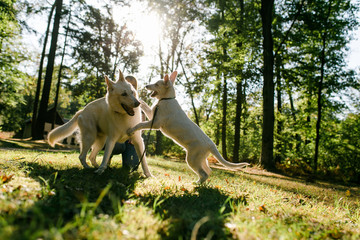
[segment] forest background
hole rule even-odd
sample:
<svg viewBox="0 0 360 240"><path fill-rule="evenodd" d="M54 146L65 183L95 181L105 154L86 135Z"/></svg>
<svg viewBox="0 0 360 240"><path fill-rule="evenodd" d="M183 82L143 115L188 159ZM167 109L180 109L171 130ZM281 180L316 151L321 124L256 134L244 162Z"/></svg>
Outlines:
<svg viewBox="0 0 360 240"><path fill-rule="evenodd" d="M117 70L121 69L127 75L134 75L140 83L140 98L150 103L149 95L142 87L152 81L160 79L167 73L178 70L179 76L176 85L179 100L191 119L203 129L214 141L225 158L233 162L248 161L270 170L278 169L339 179L346 182L360 182L360 92L359 65L349 66L347 59L353 34L359 25L359 2L344 0L174 0L153 0L133 1L119 0L89 1L58 0L52 1L0 0L0 121L1 131L17 132L20 137L26 120L31 119L33 124L32 139L42 139L46 110L54 106L64 118L70 119L75 112L90 102L105 95L104 74L116 79ZM185 152L159 132L152 132L147 149L150 154L183 157ZM136 33L133 22L135 18L143 18L141 31ZM127 15L127 9L139 8L137 14ZM29 48L34 44L40 44L40 48Z"/></svg>

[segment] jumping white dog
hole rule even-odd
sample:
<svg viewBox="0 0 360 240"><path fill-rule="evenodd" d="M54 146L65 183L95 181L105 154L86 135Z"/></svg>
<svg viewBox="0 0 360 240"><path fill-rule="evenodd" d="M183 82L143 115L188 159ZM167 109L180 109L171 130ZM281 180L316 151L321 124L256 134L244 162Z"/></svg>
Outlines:
<svg viewBox="0 0 360 240"><path fill-rule="evenodd" d="M232 163L227 161L222 157L213 141L193 122L186 115L175 98L175 94L174 83L178 72L174 71L171 76L165 75L164 80L160 80L155 83L145 86L149 90L154 92L150 95L158 100L151 109L145 102L141 101L141 107L149 119L154 119L149 121L139 123L134 127L129 129L127 133L131 136L136 131L144 129L150 129L151 124L153 129L160 129L163 133L185 149L187 154L186 159L188 165L199 177L198 183L202 183L209 177L211 170L208 164L207 158L210 153L223 165L231 169L240 169L250 164L247 163Z"/></svg>
<svg viewBox="0 0 360 240"><path fill-rule="evenodd" d="M105 97L96 100L90 103L83 109L77 112L73 118L67 123L52 130L48 136L48 142L52 147L57 142L72 134L78 127L80 128L81 140L79 159L84 168L90 168L86 161L86 156L90 148L92 148L89 158L93 167L99 167L95 172L99 174L103 173L109 163L109 159L116 142L125 142L129 137L126 132L129 128L141 122L141 111L139 107L140 103L137 98L137 90L136 92L137 83L134 77L128 76L125 81L122 71L119 71L119 79L115 82L111 81L106 75L105 79L107 86L107 93ZM134 144L139 159L144 151L144 145L140 130L130 138L131 142ZM103 147L106 142L103 159L100 168L96 161L96 155ZM144 155L141 163L144 174L148 177L152 176L151 175Z"/></svg>

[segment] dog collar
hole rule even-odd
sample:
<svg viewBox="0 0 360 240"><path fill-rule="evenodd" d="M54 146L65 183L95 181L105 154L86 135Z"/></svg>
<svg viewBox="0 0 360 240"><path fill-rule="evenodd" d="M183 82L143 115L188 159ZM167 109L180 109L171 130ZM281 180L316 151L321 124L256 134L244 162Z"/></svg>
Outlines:
<svg viewBox="0 0 360 240"><path fill-rule="evenodd" d="M175 97L171 98L163 98L158 101L167 100L175 99Z"/></svg>

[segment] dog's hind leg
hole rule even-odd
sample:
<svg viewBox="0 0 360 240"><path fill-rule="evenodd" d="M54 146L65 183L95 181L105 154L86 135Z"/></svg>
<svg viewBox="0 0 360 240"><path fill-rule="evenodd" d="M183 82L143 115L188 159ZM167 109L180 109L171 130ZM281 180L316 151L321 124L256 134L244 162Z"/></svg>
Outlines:
<svg viewBox="0 0 360 240"><path fill-rule="evenodd" d="M108 163L109 160L112 152L114 148L116 141L117 138L118 140L118 137L110 136L108 136L106 142L104 154L102 162L100 166L95 172L95 173L99 174L99 175L103 173L107 167Z"/></svg>
<svg viewBox="0 0 360 240"><path fill-rule="evenodd" d="M92 146L91 155L90 153L89 159L94 167L98 168L99 166L96 161L96 157L98 153L103 147L105 143L106 139L106 137L105 135L100 137L98 136L96 139L93 145Z"/></svg>
<svg viewBox="0 0 360 240"><path fill-rule="evenodd" d="M84 168L90 168L90 167L86 162L86 158L87 154L89 151L96 138L96 133L93 128L92 124L84 120L84 116L80 115L78 118L78 125L80 129L81 137L80 153L79 157L80 161Z"/></svg>
<svg viewBox="0 0 360 240"><path fill-rule="evenodd" d="M186 160L188 164L188 165L199 177L197 183L201 184L207 180L210 174L211 170L209 167L206 162L206 158L208 154L207 152L199 151L198 152L192 151L188 151L187 153Z"/></svg>
<svg viewBox="0 0 360 240"><path fill-rule="evenodd" d="M83 134L82 133L81 147L81 151L79 157L80 161L84 168L90 168L90 167L86 162L86 158L87 154L91 147L93 142L94 142L94 138L90 136L83 136Z"/></svg>

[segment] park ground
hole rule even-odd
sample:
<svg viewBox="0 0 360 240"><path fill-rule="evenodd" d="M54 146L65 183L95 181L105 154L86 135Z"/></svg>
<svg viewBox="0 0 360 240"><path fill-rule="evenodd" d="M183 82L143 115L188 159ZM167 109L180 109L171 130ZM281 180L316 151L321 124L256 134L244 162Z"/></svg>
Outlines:
<svg viewBox="0 0 360 240"><path fill-rule="evenodd" d="M22 141L3 137L0 141L0 239L360 239L360 189L359 185L343 184L318 180L308 182L305 178L267 172L255 166L238 172L223 169L220 165L212 165L213 172L209 180L201 186L195 184L196 176L187 166L183 159L167 159L157 156L149 156L148 161L150 169L155 177L148 179L143 177L141 169L132 174L121 166L121 156L115 156L109 169L99 176L94 173L94 169L83 169L78 159L78 150L62 148L52 149L42 141ZM96 160L101 161L101 156Z"/></svg>

